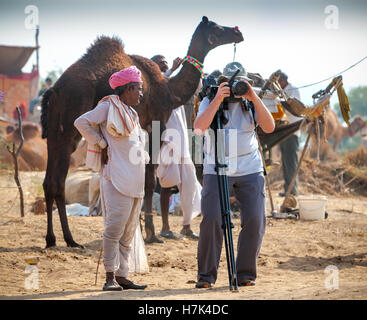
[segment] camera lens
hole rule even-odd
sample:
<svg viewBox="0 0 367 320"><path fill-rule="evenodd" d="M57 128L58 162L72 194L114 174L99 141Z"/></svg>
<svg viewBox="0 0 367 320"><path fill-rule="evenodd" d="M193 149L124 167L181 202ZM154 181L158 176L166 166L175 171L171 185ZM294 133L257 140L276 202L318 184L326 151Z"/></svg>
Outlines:
<svg viewBox="0 0 367 320"><path fill-rule="evenodd" d="M232 86L232 91L235 96L241 96L247 93L248 89L249 89L248 84L244 81L235 81Z"/></svg>

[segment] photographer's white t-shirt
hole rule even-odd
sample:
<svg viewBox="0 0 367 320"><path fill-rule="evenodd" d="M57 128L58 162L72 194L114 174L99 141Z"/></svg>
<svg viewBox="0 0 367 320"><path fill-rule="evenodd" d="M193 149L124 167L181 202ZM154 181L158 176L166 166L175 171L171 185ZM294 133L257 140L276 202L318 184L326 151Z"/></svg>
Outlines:
<svg viewBox="0 0 367 320"><path fill-rule="evenodd" d="M222 125L223 130L218 134L218 138L224 138L225 144L225 162L228 166L226 173L229 176L240 176L247 175L263 171L263 166L261 157L255 132L255 123L252 115L252 111L243 111L240 103L228 103L228 110L224 110L224 114L228 121L225 125ZM216 174L215 167L215 142L213 130L209 128L204 134L204 167L203 174ZM206 110L210 102L206 96L200 104L197 116L200 116ZM255 119L258 117L255 112Z"/></svg>

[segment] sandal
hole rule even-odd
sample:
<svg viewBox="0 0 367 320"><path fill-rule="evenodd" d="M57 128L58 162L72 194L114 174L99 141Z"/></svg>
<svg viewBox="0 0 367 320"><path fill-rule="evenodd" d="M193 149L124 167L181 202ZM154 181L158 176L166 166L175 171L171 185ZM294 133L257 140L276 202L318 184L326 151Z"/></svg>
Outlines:
<svg viewBox="0 0 367 320"><path fill-rule="evenodd" d="M202 279L200 279L196 284L196 286L194 287L199 288L211 288L211 283Z"/></svg>
<svg viewBox="0 0 367 320"><path fill-rule="evenodd" d="M255 285L255 281L246 279L242 279L244 280L239 280L238 282L238 286L253 286Z"/></svg>
<svg viewBox="0 0 367 320"><path fill-rule="evenodd" d="M186 236L194 240L198 240L199 239L199 235L195 233L190 229L189 231L185 231L183 230L185 229L181 230L180 234L184 236Z"/></svg>
<svg viewBox="0 0 367 320"><path fill-rule="evenodd" d="M167 232L165 232L161 231L160 234L160 236L170 239L178 239L178 238L171 230Z"/></svg>

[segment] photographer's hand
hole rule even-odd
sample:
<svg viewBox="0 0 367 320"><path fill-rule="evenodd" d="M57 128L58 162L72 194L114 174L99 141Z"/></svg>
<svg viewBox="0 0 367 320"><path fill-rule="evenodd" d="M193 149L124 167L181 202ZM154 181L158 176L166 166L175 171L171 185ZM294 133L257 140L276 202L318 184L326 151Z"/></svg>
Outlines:
<svg viewBox="0 0 367 320"><path fill-rule="evenodd" d="M229 97L230 95L230 88L227 86L228 82L224 82L219 85L219 86L216 94L213 100L218 100L219 104L217 108L217 110L222 102L223 102L224 98Z"/></svg>
<svg viewBox="0 0 367 320"><path fill-rule="evenodd" d="M230 96L230 88L225 85L229 84L226 82L222 82L219 86L216 94L214 98L210 103L207 108L201 115L197 117L194 123L194 132L199 135L209 128L210 125L214 118L215 114L225 98Z"/></svg>

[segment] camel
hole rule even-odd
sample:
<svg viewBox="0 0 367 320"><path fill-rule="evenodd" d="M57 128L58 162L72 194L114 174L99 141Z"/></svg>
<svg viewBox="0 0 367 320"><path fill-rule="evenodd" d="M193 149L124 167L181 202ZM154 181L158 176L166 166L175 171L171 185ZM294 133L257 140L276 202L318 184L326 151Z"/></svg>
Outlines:
<svg viewBox="0 0 367 320"><path fill-rule="evenodd" d="M47 163L47 145L45 141L41 136L41 130L40 126L32 122L26 122L22 124L22 130L24 139L24 143L18 157L18 169L21 171L45 171ZM70 167L77 167L85 163L87 145L83 139L76 150L71 156ZM7 133L3 138L6 143L14 142L17 147L20 143L20 130L12 125L8 125L6 128ZM4 146L0 148L0 162L4 164L8 164L9 166L13 166L13 158L4 145Z"/></svg>
<svg viewBox="0 0 367 320"><path fill-rule="evenodd" d="M46 169L47 153L47 149L46 145L44 141L41 137L41 131L38 125L33 123L25 123L21 125L24 139L24 143L18 157L18 167L20 171L32 171L36 170L43 171ZM20 144L20 132L19 128L15 128L9 125L6 129L8 133L3 139L8 142L14 142L16 146ZM13 161L12 157L5 147L0 149L0 154L1 162L6 163L12 165Z"/></svg>
<svg viewBox="0 0 367 320"><path fill-rule="evenodd" d="M358 132L363 129L366 125L363 119L360 115L356 115L348 127L344 127L339 121L336 113L331 109L330 104L325 110L324 118L326 122L325 125L325 141L323 137L320 138L320 158L325 159L329 151L331 142L330 140L333 139L332 145L332 149L335 153L338 146L343 139L348 137L352 137ZM314 155L316 154L317 142L315 133L313 133L312 138L312 145L311 154ZM322 125L320 125L320 135L322 135Z"/></svg>
<svg viewBox="0 0 367 320"><path fill-rule="evenodd" d="M81 137L73 124L76 118L95 107L100 99L107 95L113 94L113 90L109 87L108 80L111 74L134 64L142 71L144 97L136 108L139 115L141 127L148 132L150 152L152 160L152 121L160 121L162 131L173 109L185 104L194 93L200 81L201 73L186 60L176 76L168 78L162 75L157 64L147 58L137 55L126 55L120 39L100 36L81 58L69 67L61 76L52 88L45 92L42 103L41 120L43 131L43 137L47 139L48 158L45 178L43 184L46 202L47 222L46 247L56 246L56 239L53 232L52 219L52 207L54 199L57 205L65 242L70 247L83 247L74 241L68 225L65 207L65 181L70 161L70 155L75 149ZM192 37L188 50L187 55L195 58L202 63L209 51L218 46L231 43L237 43L243 41L243 36L237 27L233 28L221 26L203 17ZM148 240L154 239L154 227L152 217L152 199L155 183L155 168L152 161L146 166L145 191L145 229Z"/></svg>

